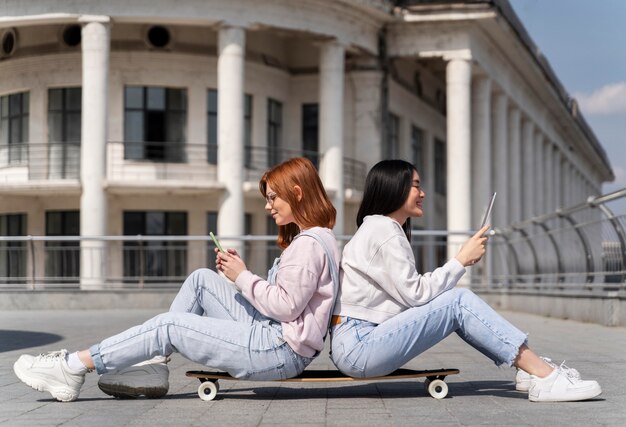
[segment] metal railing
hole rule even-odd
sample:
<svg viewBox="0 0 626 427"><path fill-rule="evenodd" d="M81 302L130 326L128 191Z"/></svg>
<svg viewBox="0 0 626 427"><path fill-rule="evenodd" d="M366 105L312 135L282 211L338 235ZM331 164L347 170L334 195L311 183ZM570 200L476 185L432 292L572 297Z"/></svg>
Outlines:
<svg viewBox="0 0 626 427"><path fill-rule="evenodd" d="M23 143L18 145L0 146L0 182L19 182L37 180L78 179L80 172L80 141L75 141L39 144L31 143Z"/></svg>
<svg viewBox="0 0 626 427"><path fill-rule="evenodd" d="M99 281L95 287L106 289L141 288L177 288L192 270L203 267L214 268L215 264L214 244L209 236L106 236L100 237L60 236L22 236L0 237L0 291L22 289L36 290L62 288L80 288L82 283L94 284L94 279ZM262 275L267 271L281 251L275 243L276 236L217 236L223 239L242 242L244 259L249 269ZM102 273L92 277L89 271L98 271ZM92 266L86 271L82 271L85 265ZM98 268L94 269L92 264L99 264Z"/></svg>
<svg viewBox="0 0 626 427"><path fill-rule="evenodd" d="M486 259L470 270L471 286L480 289L504 289L533 291L601 293L626 292L626 214L614 214L608 205L626 196L626 188L607 195L591 198L587 202L499 229L490 239ZM41 289L59 287L79 288L80 284L95 278L82 270L84 265L101 263L102 275L95 277L103 288L178 287L189 272L197 268L214 266L213 246L208 236L137 236L71 237L22 236L18 237L0 237L0 289ZM430 271L446 262L448 237L452 234L470 235L472 231L453 233L447 231L413 230L412 241L418 271ZM242 242L244 258L250 270L261 273L266 271L280 251L275 244L275 236L221 236L230 240ZM340 241L348 241L351 236L339 236Z"/></svg>
<svg viewBox="0 0 626 427"><path fill-rule="evenodd" d="M626 214L615 214L608 205L626 196L626 188L606 195L589 198L586 202L543 215L497 230L490 242L490 280L482 282L482 285L492 288L549 290L556 291L570 290L602 292L626 290Z"/></svg>
<svg viewBox="0 0 626 427"><path fill-rule="evenodd" d="M164 142L121 142L111 141L107 143L106 160L107 179L113 182L162 182L167 180L193 182L217 181L217 145ZM25 183L35 180L78 180L80 176L80 142L32 143L0 147L0 183ZM244 151L244 163L245 179L256 182L267 168L293 157L302 156L309 158L318 167L323 155L317 152L294 149L259 146L245 146ZM361 190L365 180L366 164L357 160L343 157L344 187Z"/></svg>

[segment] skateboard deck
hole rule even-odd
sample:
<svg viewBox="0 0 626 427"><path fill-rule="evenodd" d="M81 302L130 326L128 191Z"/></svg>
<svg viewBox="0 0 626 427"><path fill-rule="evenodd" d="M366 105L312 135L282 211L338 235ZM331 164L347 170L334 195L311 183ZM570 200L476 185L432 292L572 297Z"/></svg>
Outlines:
<svg viewBox="0 0 626 427"><path fill-rule="evenodd" d="M446 376L457 374L461 371L457 369L421 370L399 369L387 375L383 376L364 378L355 378L347 376L336 370L312 370L306 370L299 376L282 380L272 380L278 382L308 382L371 381L394 380L404 379L425 378L424 386L427 392L433 397L440 400L448 395L448 387L444 380ZM219 385L218 380L242 381L224 372L212 371L187 371L185 376L190 377L198 378L201 383L198 389L198 394L201 399L207 401L213 400L216 396L219 390Z"/></svg>

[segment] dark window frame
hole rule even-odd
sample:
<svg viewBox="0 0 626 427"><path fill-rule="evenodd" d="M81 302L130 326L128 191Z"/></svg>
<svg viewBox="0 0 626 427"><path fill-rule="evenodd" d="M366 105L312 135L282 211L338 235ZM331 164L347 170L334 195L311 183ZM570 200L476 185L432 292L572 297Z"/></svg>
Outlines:
<svg viewBox="0 0 626 427"><path fill-rule="evenodd" d="M146 161L170 163L183 163L187 161L185 151L188 114L188 100L186 88L178 88L158 86L146 86L126 85L124 89L124 159L129 160ZM137 139L131 135L130 123L133 116L141 119L141 136ZM139 106L128 104L134 104L136 99L130 92L141 90L141 101ZM160 96L159 92L163 92L163 107L152 106ZM178 123L181 127L176 127L173 123ZM179 107L175 107L177 98ZM133 96L133 103L129 102ZM154 134L159 134L155 139Z"/></svg>
<svg viewBox="0 0 626 427"><path fill-rule="evenodd" d="M28 91L24 91L0 96L0 166L22 164L28 160L29 125L30 107L30 99Z"/></svg>
<svg viewBox="0 0 626 427"><path fill-rule="evenodd" d="M46 251L45 272L45 276L50 279L57 279L64 283L78 283L80 276L80 241L46 241L45 247ZM45 212L45 218L46 236L80 236L80 210L51 210Z"/></svg>
<svg viewBox="0 0 626 427"><path fill-rule="evenodd" d="M187 272L188 249L186 241L125 241L123 247L123 270L126 281L131 282L142 281L146 283L166 283L183 280ZM132 235L168 235L175 236L188 234L188 215L187 211L126 210L122 212L123 232L125 236ZM150 230L151 214L156 218L162 215L163 219L160 230ZM182 222L182 227L176 230L176 226L178 221ZM138 229L133 227L133 222L140 225Z"/></svg>
<svg viewBox="0 0 626 427"><path fill-rule="evenodd" d="M302 147L305 157L312 161L317 168L319 164L319 103L303 103L301 109L301 125Z"/></svg>
<svg viewBox="0 0 626 427"><path fill-rule="evenodd" d="M28 256L26 242L20 241L4 241L0 243L0 284L22 284L26 282L26 269ZM27 213L11 213L9 214L0 214L0 236L25 236L27 233Z"/></svg>
<svg viewBox="0 0 626 427"><path fill-rule="evenodd" d="M48 97L48 178L77 179L80 174L80 151L82 135L82 87L64 87L62 88L48 88ZM60 97L60 106L53 105L53 100L57 93ZM69 101L72 96L77 97L80 101L73 106ZM56 139L53 130L60 127L60 136ZM61 124L53 124L54 120L59 120ZM78 126L75 130L72 126L72 122ZM74 132L74 137L69 136Z"/></svg>
<svg viewBox="0 0 626 427"><path fill-rule="evenodd" d="M281 162L282 158L281 147L282 149L283 115L283 103L273 98L268 98L267 107L267 159L267 166L271 167Z"/></svg>

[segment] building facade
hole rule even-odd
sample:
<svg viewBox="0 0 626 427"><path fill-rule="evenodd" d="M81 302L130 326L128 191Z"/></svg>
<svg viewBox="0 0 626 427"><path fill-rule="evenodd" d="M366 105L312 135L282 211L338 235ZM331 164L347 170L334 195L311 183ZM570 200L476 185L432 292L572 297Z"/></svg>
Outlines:
<svg viewBox="0 0 626 427"><path fill-rule="evenodd" d="M313 160L338 211L337 234L352 234L367 169L383 158L403 158L417 164L426 192L425 215L418 228L463 231L475 228L492 190L499 193L493 224L503 226L585 200L590 195L599 194L602 183L614 178L604 151L571 100L532 43L506 1L259 0L57 1L7 0L0 7L0 235L66 236L205 235L212 230L225 237L272 233L257 182L265 168L293 156L304 155ZM107 278L134 276L138 269L159 277L178 277L206 263L211 256L205 242L161 243L159 258L135 260L132 242L117 243L121 248L101 240L87 238L81 242L59 242L57 246L75 246L71 256L62 256L49 245L39 248L45 256L34 257L26 251L0 261L5 282L20 269L34 269L42 280L80 276L83 288L99 287ZM432 249L419 254L425 269L432 268L447 255ZM447 250L454 251L459 242L450 237ZM252 254L261 265L267 261L264 255ZM225 243L243 249L239 240Z"/></svg>

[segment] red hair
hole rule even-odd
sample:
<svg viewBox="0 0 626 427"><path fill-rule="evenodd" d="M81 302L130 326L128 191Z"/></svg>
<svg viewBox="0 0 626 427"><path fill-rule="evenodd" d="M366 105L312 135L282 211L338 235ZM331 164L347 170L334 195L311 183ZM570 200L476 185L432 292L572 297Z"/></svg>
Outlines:
<svg viewBox="0 0 626 427"><path fill-rule="evenodd" d="M296 222L306 228L317 226L333 229L336 218L336 210L329 199L314 165L307 158L300 157L290 159L273 167L264 173L259 183L259 191L265 198L267 186L270 186L277 196L284 200L289 204ZM277 242L278 246L285 249L300 231L299 227L294 223L279 226ZM294 189L296 185L303 191L300 201Z"/></svg>

